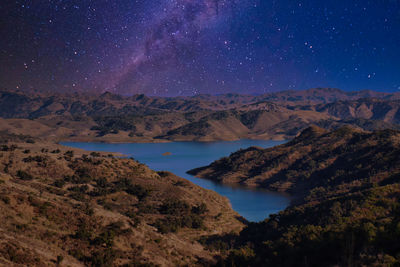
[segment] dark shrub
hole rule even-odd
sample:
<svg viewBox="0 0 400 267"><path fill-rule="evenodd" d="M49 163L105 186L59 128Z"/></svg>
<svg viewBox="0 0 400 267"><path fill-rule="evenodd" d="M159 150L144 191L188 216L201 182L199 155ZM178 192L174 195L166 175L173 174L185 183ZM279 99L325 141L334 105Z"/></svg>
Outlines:
<svg viewBox="0 0 400 267"><path fill-rule="evenodd" d="M63 154L68 157L73 157L74 155L74 151L70 150L68 151L67 151Z"/></svg>
<svg viewBox="0 0 400 267"><path fill-rule="evenodd" d="M90 231L90 226L85 223L81 223L77 231L76 232L73 237L77 239L84 240L89 240L91 239L93 234L91 230Z"/></svg>
<svg viewBox="0 0 400 267"><path fill-rule="evenodd" d="M33 176L26 172L22 170L18 170L17 173L17 175L20 179L25 180L32 180L33 178Z"/></svg>
<svg viewBox="0 0 400 267"><path fill-rule="evenodd" d="M169 200L161 206L159 210L161 214L178 215L182 215L189 214L191 210L190 207L190 205L184 201L178 200Z"/></svg>
<svg viewBox="0 0 400 267"><path fill-rule="evenodd" d="M61 188L65 185L66 181L65 183L65 180L63 180L59 179L61 180L57 180L54 182L54 186Z"/></svg>
<svg viewBox="0 0 400 267"><path fill-rule="evenodd" d="M192 213L199 215L201 215L207 212L208 211L207 207L205 203L203 203L198 206L192 207Z"/></svg>

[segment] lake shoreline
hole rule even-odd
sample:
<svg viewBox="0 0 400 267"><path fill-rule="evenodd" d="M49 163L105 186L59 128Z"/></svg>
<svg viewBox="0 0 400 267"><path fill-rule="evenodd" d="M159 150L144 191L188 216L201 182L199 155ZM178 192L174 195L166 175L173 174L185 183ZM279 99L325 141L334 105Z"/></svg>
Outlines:
<svg viewBox="0 0 400 267"><path fill-rule="evenodd" d="M266 141L285 141L290 140L281 135L275 135L267 138L261 138L258 136L248 136L244 138L230 139L229 138L225 139L217 139L213 138L207 139L197 139L193 138L175 139L141 138L136 139L123 137L118 140L113 140L114 138L89 137L83 137L63 138L56 141L57 145L64 142L67 143L88 143L111 144L154 144L163 143L186 142L213 143L214 142L233 142L243 140Z"/></svg>
<svg viewBox="0 0 400 267"><path fill-rule="evenodd" d="M246 139L238 141L200 142L179 142L157 143L119 143L115 144L109 143L76 142L59 142L65 146L79 148L88 151L111 152L117 153L126 157L131 157L157 171L168 171L193 183L206 189L211 190L227 198L231 204L233 209L250 222L256 222L264 220L270 215L283 210L291 204L291 196L287 194L259 188L240 185L227 185L218 183L207 179L197 178L186 173L190 169L210 163L218 158L227 156L238 149L245 148L252 146L271 147L282 144L282 141L260 140L252 140ZM167 156L163 155L167 152L171 153Z"/></svg>

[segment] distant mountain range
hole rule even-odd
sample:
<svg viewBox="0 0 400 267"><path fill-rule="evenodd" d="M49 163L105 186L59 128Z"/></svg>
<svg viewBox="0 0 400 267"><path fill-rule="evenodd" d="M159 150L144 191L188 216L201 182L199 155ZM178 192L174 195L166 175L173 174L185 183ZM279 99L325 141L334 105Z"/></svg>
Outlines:
<svg viewBox="0 0 400 267"><path fill-rule="evenodd" d="M134 112L140 109L147 111L156 110L181 111L185 112L203 110L223 110L240 107L247 104L257 104L261 102L272 102L285 105L296 104L306 105L325 104L340 101L353 101L368 98L372 98L384 100L400 100L400 93L385 93L366 90L362 91L346 92L339 89L325 88L317 88L305 90L294 90L269 93L257 96L236 94L208 95L199 95L184 97L150 97L142 94L130 96L123 96L107 92L100 95L92 94L83 94L77 93L71 94L47 93L28 93L21 91L0 90L0 102L2 105L0 112L1 117L18 117L25 118L29 117L34 118L51 114L64 115L72 115L76 114L83 115L92 115L96 112L100 112L100 114L112 115L116 113L121 114Z"/></svg>
<svg viewBox="0 0 400 267"><path fill-rule="evenodd" d="M0 129L23 134L25 125L36 128L32 134L38 137L46 136L66 140L124 142L155 142L174 140L185 141L196 140L200 141L233 140L246 138L261 139L291 139L311 124L330 129L346 125L351 125L367 130L372 130L388 128L398 129L400 120L400 93L384 93L369 91L347 92L338 89L319 88L300 91L284 91L256 96L233 94L215 95L198 95L190 97L151 97L143 95L123 96L107 92L100 95L78 94L57 94L29 93L0 90L0 115L3 119L0 124Z"/></svg>

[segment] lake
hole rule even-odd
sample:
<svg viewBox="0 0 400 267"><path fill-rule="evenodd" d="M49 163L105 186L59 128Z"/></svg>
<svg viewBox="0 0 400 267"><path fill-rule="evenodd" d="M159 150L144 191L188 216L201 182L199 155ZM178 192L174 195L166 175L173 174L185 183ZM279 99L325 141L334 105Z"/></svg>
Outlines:
<svg viewBox="0 0 400 267"><path fill-rule="evenodd" d="M204 188L212 190L226 197L230 200L233 209L246 219L255 222L263 220L269 216L269 214L276 213L286 208L289 204L290 200L288 196L278 193L241 187L234 187L213 182L209 180L197 178L186 173L189 170L198 167L204 166L241 148L247 148L251 146L257 146L267 148L282 144L286 141L247 140L241 140L237 141L205 142L181 142L159 143L136 143L116 144L96 143L64 142L60 144L90 151L117 152L134 158L140 162L148 165L151 169L159 171L163 170L169 171L194 183Z"/></svg>

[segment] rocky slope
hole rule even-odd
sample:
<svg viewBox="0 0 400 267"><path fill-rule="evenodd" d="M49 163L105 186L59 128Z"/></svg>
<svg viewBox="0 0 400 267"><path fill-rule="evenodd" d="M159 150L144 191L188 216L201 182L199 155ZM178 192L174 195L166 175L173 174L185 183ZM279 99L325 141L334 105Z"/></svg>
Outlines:
<svg viewBox="0 0 400 267"><path fill-rule="evenodd" d="M211 191L203 189L168 172L155 172L132 159L117 158L113 155L72 149L51 143L40 142L28 136L9 134L2 132L0 136L0 235L0 265L10 266L22 264L32 266L84 266L110 266L114 265L135 266L150 266L205 265L212 264L219 253L207 251L197 240L204 235L225 233L240 230L243 226L237 215L230 207L228 200Z"/></svg>

